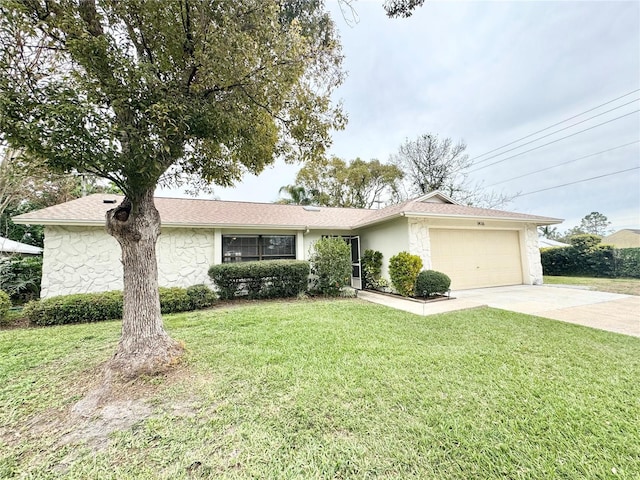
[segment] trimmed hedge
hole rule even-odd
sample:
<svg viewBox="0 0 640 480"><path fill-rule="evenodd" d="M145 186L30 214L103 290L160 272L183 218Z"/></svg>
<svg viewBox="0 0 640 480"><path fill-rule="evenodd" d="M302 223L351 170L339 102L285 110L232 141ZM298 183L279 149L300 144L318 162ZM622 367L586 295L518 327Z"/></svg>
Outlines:
<svg viewBox="0 0 640 480"><path fill-rule="evenodd" d="M207 286L203 284L197 284L186 288L186 293L189 298L192 310L198 310L210 307L217 301L217 294Z"/></svg>
<svg viewBox="0 0 640 480"><path fill-rule="evenodd" d="M449 289L451 282L450 278L444 273L432 270L424 270L418 274L416 281L415 294L416 297L428 297L432 295L441 295L447 292Z"/></svg>
<svg viewBox="0 0 640 480"><path fill-rule="evenodd" d="M53 297L27 303L23 310L23 314L31 324L41 326L71 324L76 323L89 323L98 321L122 318L122 312L123 296L121 291L111 291L98 293L76 294Z"/></svg>
<svg viewBox="0 0 640 480"><path fill-rule="evenodd" d="M640 248L624 248L614 250L615 266L615 274L619 277L625 277L640 278Z"/></svg>
<svg viewBox="0 0 640 480"><path fill-rule="evenodd" d="M107 292L65 295L30 302L26 304L23 313L31 324L40 326L85 323L122 318L123 302L123 291L110 291ZM176 287L167 288L159 287L161 310L163 314L194 310L211 306L215 301L215 293L204 285L197 285L187 289ZM208 290L207 294L204 289Z"/></svg>
<svg viewBox="0 0 640 480"><path fill-rule="evenodd" d="M568 275L579 275L615 278L619 277L640 278L640 248L634 248L616 249L609 245L597 245L584 249L573 246L567 247L554 247L541 249L541 260L544 274L557 276Z"/></svg>
<svg viewBox="0 0 640 480"><path fill-rule="evenodd" d="M271 260L220 264L211 266L209 270L209 276L215 284L222 299L231 299L235 297L245 295L253 299L294 297L306 291L310 269L309 262L297 260Z"/></svg>
<svg viewBox="0 0 640 480"><path fill-rule="evenodd" d="M390 258L389 265L389 272L393 286L398 293L403 296L410 296L414 293L417 277L423 267L422 260L419 256L403 251Z"/></svg>

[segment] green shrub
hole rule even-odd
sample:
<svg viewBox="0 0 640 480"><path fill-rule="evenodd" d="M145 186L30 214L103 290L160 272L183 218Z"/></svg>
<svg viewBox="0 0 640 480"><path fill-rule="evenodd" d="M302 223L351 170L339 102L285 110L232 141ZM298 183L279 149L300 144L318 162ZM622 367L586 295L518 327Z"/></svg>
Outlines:
<svg viewBox="0 0 640 480"><path fill-rule="evenodd" d="M43 326L94 322L122 318L123 306L123 291L110 291L107 292L65 295L30 302L26 304L23 313L31 324ZM188 289L177 287L165 288L159 287L161 311L164 314L188 311L200 308L207 302L212 301L205 306L210 306L215 298L215 294L209 289L208 295L202 287L208 287L201 285L192 287L191 295Z"/></svg>
<svg viewBox="0 0 640 480"><path fill-rule="evenodd" d="M187 311L192 310L191 301L186 289L178 287L159 287L159 295L160 299L161 313L166 314Z"/></svg>
<svg viewBox="0 0 640 480"><path fill-rule="evenodd" d="M583 254L583 261L586 268L586 273L599 277L615 277L615 270L614 247L609 245L597 245L589 251Z"/></svg>
<svg viewBox="0 0 640 480"><path fill-rule="evenodd" d="M332 296L339 296L342 287L349 285L351 274L351 250L349 245L341 238L323 238L314 243L311 258L311 273L315 275L314 282L314 289L323 295Z"/></svg>
<svg viewBox="0 0 640 480"><path fill-rule="evenodd" d="M640 248L615 249L611 246L594 244L589 240L585 242L580 239L579 248L573 246L545 248L540 250L542 267L545 275L580 275L611 278L622 277L640 278ZM588 235L583 237L594 237Z"/></svg>
<svg viewBox="0 0 640 480"><path fill-rule="evenodd" d="M122 318L122 311L123 297L121 291L111 291L109 292L65 295L30 302L25 305L23 313L31 324L40 326L95 322L105 320Z"/></svg>
<svg viewBox="0 0 640 480"><path fill-rule="evenodd" d="M624 248L614 250L614 256L616 268L616 276L621 277L640 278L640 248Z"/></svg>
<svg viewBox="0 0 640 480"><path fill-rule="evenodd" d="M601 242L601 237L596 235L588 234L581 234L577 235L574 235L569 238L569 244L581 253L587 252L595 249L597 245Z"/></svg>
<svg viewBox="0 0 640 480"><path fill-rule="evenodd" d="M42 257L12 256L0 258L0 289L6 292L11 298L13 304L22 304L28 301L39 298L40 294L42 271Z"/></svg>
<svg viewBox="0 0 640 480"><path fill-rule="evenodd" d="M451 282L450 278L446 274L432 270L424 270L419 273L416 282L415 293L416 297L428 297L432 295L441 295L447 292L449 289Z"/></svg>
<svg viewBox="0 0 640 480"><path fill-rule="evenodd" d="M579 264L578 251L573 247L551 247L540 249L543 271L545 275L577 275L580 269Z"/></svg>
<svg viewBox="0 0 640 480"><path fill-rule="evenodd" d="M393 286L399 295L408 296L414 294L416 280L419 273L422 268L422 261L420 257L416 255L412 255L407 252L401 252L391 258L389 262L389 272Z"/></svg>
<svg viewBox="0 0 640 480"><path fill-rule="evenodd" d="M217 296L214 291L204 284L198 284L186 288L186 292L190 300L191 308L197 310L207 308L213 305L217 299Z"/></svg>
<svg viewBox="0 0 640 480"><path fill-rule="evenodd" d="M381 252L368 249L364 251L361 259L361 263L363 275L363 287L376 289L380 287L380 283L382 266L382 260L383 256Z"/></svg>
<svg viewBox="0 0 640 480"><path fill-rule="evenodd" d="M8 312L12 305L10 298L10 296L5 292L1 290L0 291L0 322L4 320L7 315Z"/></svg>
<svg viewBox="0 0 640 480"><path fill-rule="evenodd" d="M215 284L222 299L229 299L239 296L246 295L250 298L283 298L294 297L306 291L308 283L309 269L309 262L296 260L275 260L271 261L262 261L231 263L226 263L212 266L209 270L209 276Z"/></svg>

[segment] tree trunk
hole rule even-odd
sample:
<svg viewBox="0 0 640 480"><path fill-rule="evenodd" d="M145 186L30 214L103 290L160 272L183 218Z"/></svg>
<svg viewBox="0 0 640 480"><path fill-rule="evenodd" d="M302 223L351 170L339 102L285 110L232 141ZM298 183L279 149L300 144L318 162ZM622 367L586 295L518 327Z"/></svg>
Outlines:
<svg viewBox="0 0 640 480"><path fill-rule="evenodd" d="M158 277L156 253L156 244L160 231L160 216L154 204L152 188L135 199L125 198L119 206L106 213L106 225L108 233L115 237L121 245L122 253L124 288L124 302L122 332L116 353L109 363L108 368L127 377L133 377L142 374L153 374L164 370L174 363L183 354L183 347L169 336L164 329L161 315L158 288Z"/></svg>

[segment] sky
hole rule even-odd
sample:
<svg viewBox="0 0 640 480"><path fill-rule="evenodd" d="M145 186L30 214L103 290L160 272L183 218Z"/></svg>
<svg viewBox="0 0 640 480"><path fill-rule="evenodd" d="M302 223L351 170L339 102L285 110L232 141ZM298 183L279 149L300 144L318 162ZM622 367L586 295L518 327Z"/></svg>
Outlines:
<svg viewBox="0 0 640 480"><path fill-rule="evenodd" d="M381 1L354 0L353 11L333 0L327 2L341 37L347 80L334 94L334 101L341 101L350 120L343 131L335 132L329 154L349 160L354 158L388 160L404 141L428 133L465 142L471 159L470 178L488 189L519 196L502 209L566 219L559 231L579 225L580 219L594 210L604 214L612 222L611 229L640 228L640 33L640 1L440 2L429 0L408 19L387 19ZM258 176L249 176L233 188L215 188L214 195L218 199L264 202L276 201L280 186L295 183L295 176L301 165L286 165L278 161Z"/></svg>

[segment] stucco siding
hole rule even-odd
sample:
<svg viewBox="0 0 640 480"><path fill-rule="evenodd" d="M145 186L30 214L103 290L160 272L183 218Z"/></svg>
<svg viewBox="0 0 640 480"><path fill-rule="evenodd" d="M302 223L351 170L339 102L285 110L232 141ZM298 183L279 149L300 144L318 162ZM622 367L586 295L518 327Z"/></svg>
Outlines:
<svg viewBox="0 0 640 480"><path fill-rule="evenodd" d="M367 249L371 249L381 252L383 256L382 277L389 280L389 273L388 269L389 259L402 251L410 251L409 230L407 219L403 217L371 227L363 229L359 231L362 252Z"/></svg>
<svg viewBox="0 0 640 480"><path fill-rule="evenodd" d="M213 264L214 242L214 232L210 229L198 229L168 228L162 229L162 233L158 240L156 251L158 262L158 280L160 286L172 286L187 287L199 283L211 284L208 275L208 269Z"/></svg>
<svg viewBox="0 0 640 480"><path fill-rule="evenodd" d="M86 293L122 289L122 269L120 247L117 241L100 227L46 226L45 231L41 297L45 298L74 293Z"/></svg>
<svg viewBox="0 0 640 480"><path fill-rule="evenodd" d="M122 289L122 275L121 252L118 242L100 227L47 226L45 230L45 248L43 264L42 290L41 294L43 298L74 293L86 293ZM185 229L163 228L157 244L158 272L159 286L188 286L199 283L209 283L207 271L213 260L214 235L211 229Z"/></svg>

